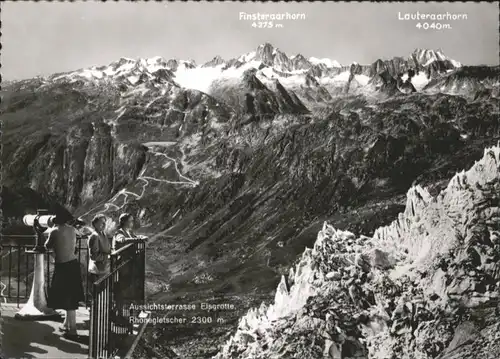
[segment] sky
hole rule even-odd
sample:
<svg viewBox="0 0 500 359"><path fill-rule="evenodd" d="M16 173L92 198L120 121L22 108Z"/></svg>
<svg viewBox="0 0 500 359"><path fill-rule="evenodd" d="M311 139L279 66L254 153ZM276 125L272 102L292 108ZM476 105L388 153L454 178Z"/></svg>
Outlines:
<svg viewBox="0 0 500 359"><path fill-rule="evenodd" d="M256 49L258 45L268 42L289 55L300 53L306 57L329 58L344 64L355 62L366 64L382 59L408 55L416 48L441 49L446 56L465 64L476 65L480 64L495 65L499 64L498 3L333 3L329 2L277 3L201 2L67 2L1 2L2 33L1 70L4 80L22 79L98 65L105 65L122 57L135 58L160 56L166 58L191 59L201 64L218 55L228 60ZM419 23L441 23L441 29L418 29L414 20L398 20L399 14L417 13L434 13L467 14L467 20L434 21L425 19ZM305 14L305 19L274 21L275 28L254 28L251 21L239 19L239 12L278 14L276 13Z"/></svg>

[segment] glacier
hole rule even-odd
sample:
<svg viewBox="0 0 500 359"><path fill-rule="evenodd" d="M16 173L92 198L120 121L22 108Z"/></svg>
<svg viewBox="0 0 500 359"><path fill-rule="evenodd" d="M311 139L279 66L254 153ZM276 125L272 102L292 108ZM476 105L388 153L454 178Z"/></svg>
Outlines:
<svg viewBox="0 0 500 359"><path fill-rule="evenodd" d="M406 359L455 358L468 358L474 352L474 358L492 358L500 356L498 341L500 322L497 315L490 313L487 318L492 324L481 329L482 347L474 349L459 346L463 344L463 333L477 325L469 318L483 308L494 307L499 298L500 276L500 145L484 149L484 156L468 170L457 173L437 196L432 196L426 188L416 185L408 189L406 208L390 225L381 227L370 237L338 230L325 222L312 249L306 248L300 259L287 276L283 276L277 288L274 303L250 309L240 320L237 329L214 359L239 358L243 359L334 358ZM467 320L456 315L460 312L470 313Z"/></svg>

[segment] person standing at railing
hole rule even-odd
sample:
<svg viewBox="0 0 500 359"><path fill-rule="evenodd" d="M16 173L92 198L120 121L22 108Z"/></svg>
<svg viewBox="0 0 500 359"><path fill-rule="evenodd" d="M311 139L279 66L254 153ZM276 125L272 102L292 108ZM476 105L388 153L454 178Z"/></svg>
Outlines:
<svg viewBox="0 0 500 359"><path fill-rule="evenodd" d="M47 304L49 308L66 310L66 316L63 325L60 329L64 332L64 337L71 339L77 339L76 318L76 310L79 306L79 302L83 302L85 299L80 269L80 265L75 253L76 244L77 238L76 233L76 229L67 223L72 220L71 215L64 213L55 215L53 222L53 226L50 231L44 247L53 249L55 258L55 264L53 276L48 293Z"/></svg>
<svg viewBox="0 0 500 359"><path fill-rule="evenodd" d="M124 309L126 312L126 302L130 300L133 295L130 291L133 291L133 283L136 278L133 278L130 267L121 267L120 274L115 276L115 281L113 285L114 289L115 307L116 312L112 314L114 322L122 322L127 320L124 316ZM128 213L120 214L118 228L113 239L113 252L119 250L128 244L141 241L147 241L147 237L135 234L133 230L134 224L134 217ZM125 260L127 256L136 254L135 252L131 252L127 249L126 252L118 254L117 260Z"/></svg>
<svg viewBox="0 0 500 359"><path fill-rule="evenodd" d="M88 270L90 277L90 283L93 283L110 272L110 260L109 256L111 252L111 242L105 234L104 232L106 224L106 216L102 214L97 214L92 220L92 232L88 238L89 262Z"/></svg>
<svg viewBox="0 0 500 359"><path fill-rule="evenodd" d="M131 214L127 213L122 213L119 218L119 225L118 229L115 234L113 240L113 251L117 250L129 243L137 241L147 241L147 237L135 234L133 230L134 224L134 218Z"/></svg>

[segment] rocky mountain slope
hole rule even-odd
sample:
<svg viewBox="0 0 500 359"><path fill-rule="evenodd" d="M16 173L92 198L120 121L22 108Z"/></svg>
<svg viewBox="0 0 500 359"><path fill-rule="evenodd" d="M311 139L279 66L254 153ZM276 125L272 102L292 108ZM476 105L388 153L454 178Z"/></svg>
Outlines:
<svg viewBox="0 0 500 359"><path fill-rule="evenodd" d="M414 60L381 60L375 65L341 65L332 60L289 56L265 44L253 52L228 61L217 57L202 66L180 59L121 59L111 64L3 84L0 117L3 125L2 178L3 233L32 232L19 222L22 215L42 207L52 210L63 207L88 221L98 212L106 213L114 222L123 210L135 214L141 233L149 234L147 285L148 295L151 301L174 303L198 302L234 303L237 309L226 314L224 325L172 327L157 325L146 334L143 349L148 356L167 357L176 352L181 358L207 358L213 356L248 309L273 296L277 283L307 246L312 246L325 220L339 230L372 236L378 227L389 224L404 207L406 190L416 181L435 195L456 172L473 164L486 148L500 140L498 89L498 67L467 67L443 58L442 52L416 50ZM426 87L413 80L427 71L433 78ZM453 84L465 84L455 94ZM447 91L441 92L441 83L446 83Z"/></svg>
<svg viewBox="0 0 500 359"><path fill-rule="evenodd" d="M484 156L467 171L456 174L445 189L435 196L417 184L408 191L405 210L388 226L378 228L372 236L357 235L349 231L339 230L325 223L313 247L305 250L296 266L291 269L288 276L283 276L277 288L274 303L250 310L240 321L236 332L215 358L267 358L332 358L336 359L357 358L407 358L416 359L487 358L491 359L500 357L499 335L500 329L500 146L485 149Z"/></svg>

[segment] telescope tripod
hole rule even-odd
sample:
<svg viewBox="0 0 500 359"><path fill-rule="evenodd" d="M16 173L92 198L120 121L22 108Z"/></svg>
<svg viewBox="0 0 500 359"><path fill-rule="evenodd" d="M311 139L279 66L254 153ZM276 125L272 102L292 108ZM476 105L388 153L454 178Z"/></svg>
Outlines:
<svg viewBox="0 0 500 359"><path fill-rule="evenodd" d="M44 264L45 256L49 255L44 246L44 237L43 233L44 229L39 223L38 219L41 214L39 210L33 224L33 228L36 235L36 241L35 246L32 250L28 250L24 253L34 255L34 272L32 289L28 301L15 316L16 319L30 320L55 319L60 319L60 314L47 306L47 297L45 287L46 280L45 275Z"/></svg>

